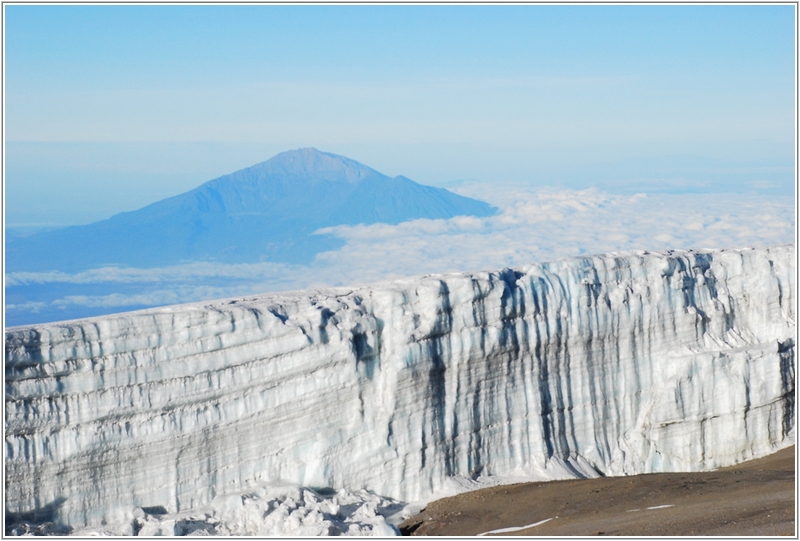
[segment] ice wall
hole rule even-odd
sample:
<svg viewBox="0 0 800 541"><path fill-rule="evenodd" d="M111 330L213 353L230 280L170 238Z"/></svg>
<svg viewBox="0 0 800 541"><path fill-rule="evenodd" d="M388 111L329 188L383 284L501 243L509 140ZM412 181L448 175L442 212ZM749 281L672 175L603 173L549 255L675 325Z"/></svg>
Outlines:
<svg viewBox="0 0 800 541"><path fill-rule="evenodd" d="M660 471L711 469L767 454L793 439L794 416L795 252L792 245L771 248L711 251L630 252L569 259L512 270L428 276L354 289L320 290L170 307L69 322L6 330L6 511L15 518L48 517L76 527L115 520L138 506L181 512L264 481L351 490L364 489L407 502L428 498L454 477L471 479L542 471L553 465L610 475Z"/></svg>

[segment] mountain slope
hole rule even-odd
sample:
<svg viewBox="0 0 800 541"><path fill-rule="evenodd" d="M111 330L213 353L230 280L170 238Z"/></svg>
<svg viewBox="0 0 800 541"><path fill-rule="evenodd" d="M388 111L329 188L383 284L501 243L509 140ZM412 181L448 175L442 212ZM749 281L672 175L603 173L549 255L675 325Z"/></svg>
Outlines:
<svg viewBox="0 0 800 541"><path fill-rule="evenodd" d="M391 178L350 159L312 149L301 149L282 153L265 162L210 181L190 191L152 204L136 211L121 213L103 221L8 240L6 248L7 271L61 270L76 271L106 265L153 267L194 260L218 261L232 263L267 261L308 263L321 251L334 249L341 245L341 240L328 236L311 234L319 228L343 224L398 223L419 218L444 219L459 215L487 216L494 213L494 208L483 202L456 195L446 190L420 185L402 176Z"/></svg>

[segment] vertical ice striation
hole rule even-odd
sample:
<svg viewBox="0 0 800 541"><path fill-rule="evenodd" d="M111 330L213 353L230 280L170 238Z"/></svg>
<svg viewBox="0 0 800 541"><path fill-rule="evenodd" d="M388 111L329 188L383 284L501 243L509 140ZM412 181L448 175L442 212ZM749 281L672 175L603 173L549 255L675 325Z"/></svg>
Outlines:
<svg viewBox="0 0 800 541"><path fill-rule="evenodd" d="M261 481L352 490L365 489L406 502L428 498L454 476L472 477L541 471L553 464L612 475L659 471L711 469L767 454L794 438L795 250L791 245L759 249L617 253L569 259L512 270L419 277L350 290L310 291L164 308L6 330L6 511L16 517L49 516L74 527L108 521L140 505L174 512L197 507Z"/></svg>

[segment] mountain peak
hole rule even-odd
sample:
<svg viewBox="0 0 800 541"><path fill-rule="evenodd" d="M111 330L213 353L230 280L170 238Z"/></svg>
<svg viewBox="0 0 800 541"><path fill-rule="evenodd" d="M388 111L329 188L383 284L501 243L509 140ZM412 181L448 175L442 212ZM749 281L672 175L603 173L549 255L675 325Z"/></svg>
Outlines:
<svg viewBox="0 0 800 541"><path fill-rule="evenodd" d="M314 148L308 147L280 153L267 161L255 166L272 174L281 174L293 176L307 177L311 176L320 180L356 183L360 182L366 178L372 176L385 177L382 174L360 163L340 155L320 151Z"/></svg>

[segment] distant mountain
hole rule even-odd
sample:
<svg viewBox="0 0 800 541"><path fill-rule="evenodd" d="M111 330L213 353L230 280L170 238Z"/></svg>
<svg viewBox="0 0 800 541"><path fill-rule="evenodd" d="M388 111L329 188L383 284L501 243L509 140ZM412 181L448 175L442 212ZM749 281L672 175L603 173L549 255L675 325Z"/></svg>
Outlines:
<svg viewBox="0 0 800 541"><path fill-rule="evenodd" d="M346 157L307 148L279 154L267 161L210 181L190 191L152 204L136 211L120 213L106 220L83 226L75 226L6 240L6 271L58 270L72 272L108 265L155 267L190 261L213 261L236 263L267 261L308 264L318 252L339 248L343 241L329 235L312 235L314 231L323 227L346 224L398 223L419 218L444 219L460 215L489 216L497 210L484 202L457 195L444 189L421 185L403 176L391 178Z"/></svg>

